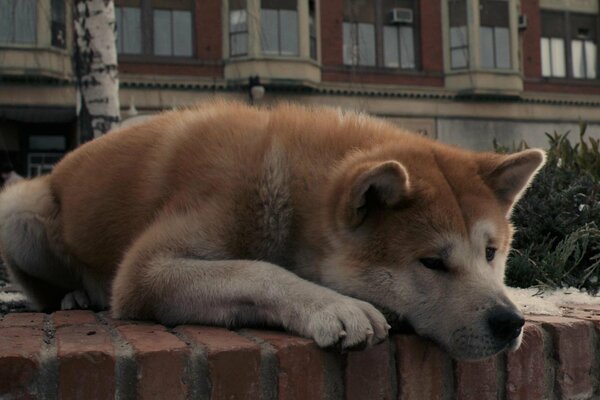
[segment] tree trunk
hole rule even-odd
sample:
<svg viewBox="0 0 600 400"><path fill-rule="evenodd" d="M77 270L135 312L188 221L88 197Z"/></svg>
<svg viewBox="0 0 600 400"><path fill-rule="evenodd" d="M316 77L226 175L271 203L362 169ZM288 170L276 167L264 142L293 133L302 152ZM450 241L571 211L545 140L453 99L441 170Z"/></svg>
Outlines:
<svg viewBox="0 0 600 400"><path fill-rule="evenodd" d="M80 139L81 143L85 142L102 135L118 125L120 120L119 107L119 88L116 43L115 14L113 0L74 0L75 56L75 69L78 92Z"/></svg>

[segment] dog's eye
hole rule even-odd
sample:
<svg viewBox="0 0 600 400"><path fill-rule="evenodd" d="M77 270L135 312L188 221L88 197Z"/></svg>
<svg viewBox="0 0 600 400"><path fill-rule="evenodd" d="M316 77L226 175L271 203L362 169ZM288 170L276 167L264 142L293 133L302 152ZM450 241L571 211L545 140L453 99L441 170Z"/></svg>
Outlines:
<svg viewBox="0 0 600 400"><path fill-rule="evenodd" d="M441 258L422 258L418 260L422 265L429 269L434 270L446 272L448 272L448 268L444 262Z"/></svg>
<svg viewBox="0 0 600 400"><path fill-rule="evenodd" d="M496 248L490 247L486 247L486 259L489 263L490 262L494 259L496 252Z"/></svg>

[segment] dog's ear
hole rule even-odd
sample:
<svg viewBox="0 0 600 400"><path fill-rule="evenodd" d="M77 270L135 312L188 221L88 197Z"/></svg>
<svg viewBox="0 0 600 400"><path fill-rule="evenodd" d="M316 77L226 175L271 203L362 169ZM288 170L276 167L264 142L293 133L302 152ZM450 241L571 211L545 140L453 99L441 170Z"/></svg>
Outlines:
<svg viewBox="0 0 600 400"><path fill-rule="evenodd" d="M514 204L518 201L529 185L533 178L545 162L545 154L542 150L536 149L530 149L513 154L504 156L496 155L484 158L481 163L481 176L494 193L501 204L506 210L508 216Z"/></svg>
<svg viewBox="0 0 600 400"><path fill-rule="evenodd" d="M377 208L393 207L398 204L409 191L410 187L409 176L405 167L397 161L390 160L384 162L363 164L354 172L350 178L350 184L345 203L344 218L347 225L353 228L359 226L365 219L370 212Z"/></svg>

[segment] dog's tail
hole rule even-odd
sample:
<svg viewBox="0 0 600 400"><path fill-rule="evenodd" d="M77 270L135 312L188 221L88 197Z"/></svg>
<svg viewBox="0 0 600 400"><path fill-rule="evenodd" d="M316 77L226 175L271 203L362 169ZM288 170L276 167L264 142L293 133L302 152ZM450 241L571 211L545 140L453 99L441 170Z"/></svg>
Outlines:
<svg viewBox="0 0 600 400"><path fill-rule="evenodd" d="M57 253L57 244L59 240L60 232L58 221L60 208L55 198L51 193L49 176L26 180L9 186L0 193L0 252L12 278L20 284L28 297L38 309L56 309L63 295L74 284L72 275L60 273L64 266L64 260Z"/></svg>

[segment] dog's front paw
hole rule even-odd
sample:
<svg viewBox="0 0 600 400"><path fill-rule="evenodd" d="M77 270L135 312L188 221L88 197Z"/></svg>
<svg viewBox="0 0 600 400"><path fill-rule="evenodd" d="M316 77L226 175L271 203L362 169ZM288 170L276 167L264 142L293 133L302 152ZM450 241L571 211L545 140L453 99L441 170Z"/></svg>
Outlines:
<svg viewBox="0 0 600 400"><path fill-rule="evenodd" d="M376 344L382 341L386 338L390 328L384 316L374 307L370 304L362 301L350 298L343 298L343 300L333 302L314 312L309 316L308 333L320 347L329 347L339 343L342 349L354 348Z"/></svg>
<svg viewBox="0 0 600 400"><path fill-rule="evenodd" d="M87 309L89 308L91 303L87 294L84 290L79 289L72 292L67 293L64 297L61 302L61 310Z"/></svg>

